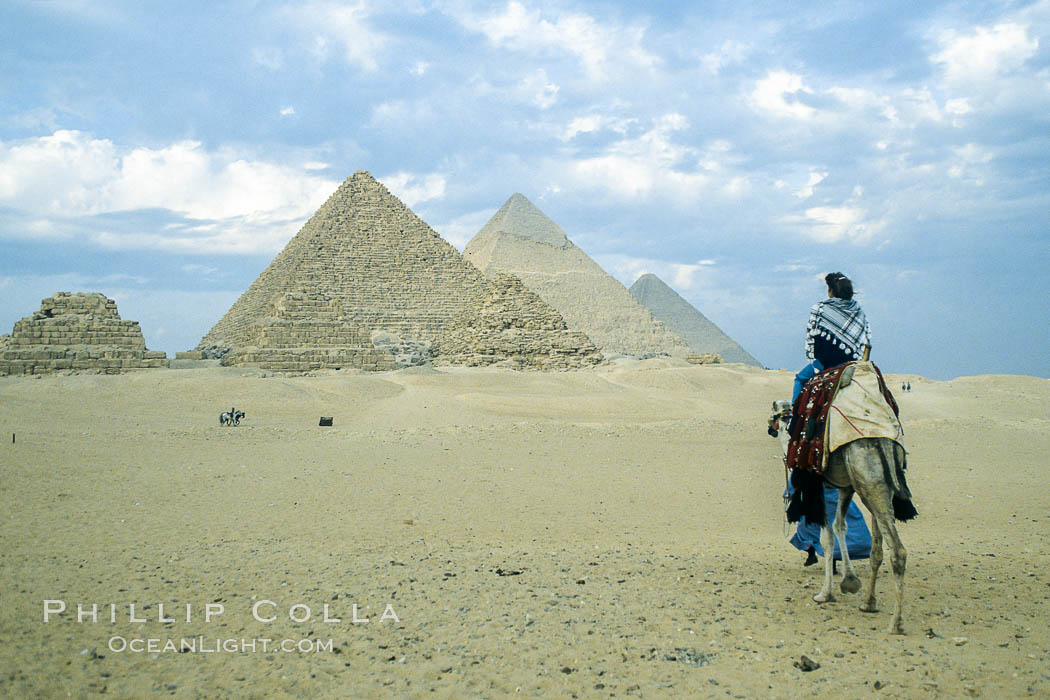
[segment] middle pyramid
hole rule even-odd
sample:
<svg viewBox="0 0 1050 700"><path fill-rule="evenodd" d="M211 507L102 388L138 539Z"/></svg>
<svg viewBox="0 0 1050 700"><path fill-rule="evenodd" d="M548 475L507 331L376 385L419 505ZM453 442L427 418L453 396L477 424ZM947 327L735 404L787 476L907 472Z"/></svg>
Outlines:
<svg viewBox="0 0 1050 700"><path fill-rule="evenodd" d="M358 171L344 182L197 345L208 357L221 357L224 364L288 371L349 367L380 370L421 363L432 358L447 364L490 365L545 369L573 369L601 362L600 352L583 333L568 329L560 315L514 279L489 280L367 172Z"/></svg>
<svg viewBox="0 0 1050 700"><path fill-rule="evenodd" d="M503 272L512 274L562 315L569 327L583 332L604 352L641 356L664 353L681 357L693 354L687 342L671 331L635 299L627 289L569 240L564 231L523 195L515 192L465 247L463 256L488 275Z"/></svg>

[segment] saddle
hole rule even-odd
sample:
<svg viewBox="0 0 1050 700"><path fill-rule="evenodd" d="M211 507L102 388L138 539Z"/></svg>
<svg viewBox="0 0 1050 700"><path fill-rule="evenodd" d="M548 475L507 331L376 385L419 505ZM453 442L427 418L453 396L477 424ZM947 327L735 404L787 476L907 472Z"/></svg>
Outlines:
<svg viewBox="0 0 1050 700"><path fill-rule="evenodd" d="M786 459L787 468L823 474L830 453L850 441L866 437L886 437L899 441L902 431L899 420L899 408L876 365L866 361L854 361L817 373L806 385L793 406L793 415L789 430L790 437Z"/></svg>

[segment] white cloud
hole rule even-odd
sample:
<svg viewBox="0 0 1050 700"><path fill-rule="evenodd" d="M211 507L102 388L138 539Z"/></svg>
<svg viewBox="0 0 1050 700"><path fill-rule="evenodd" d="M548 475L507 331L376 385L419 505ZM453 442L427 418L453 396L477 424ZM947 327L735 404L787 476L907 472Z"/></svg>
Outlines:
<svg viewBox="0 0 1050 700"><path fill-rule="evenodd" d="M529 52L550 50L567 53L578 58L588 78L601 82L611 76L612 64L624 64L651 69L659 60L642 47L645 26L621 26L601 23L589 15L578 13L565 13L551 20L543 17L540 11L533 11L517 0L511 0L502 10L481 16L462 15L457 18L467 30L482 32L493 45Z"/></svg>
<svg viewBox="0 0 1050 700"><path fill-rule="evenodd" d="M956 98L948 100L945 104L944 111L950 114L957 115L963 115L968 114L974 111L966 98Z"/></svg>
<svg viewBox="0 0 1050 700"><path fill-rule="evenodd" d="M751 49L751 45L734 40L725 40L716 51L704 55L701 59L701 64L710 74L718 74L724 67L740 63L746 58Z"/></svg>
<svg viewBox="0 0 1050 700"><path fill-rule="evenodd" d="M811 119L817 113L814 108L799 101L801 95L813 94L812 90L804 85L801 76L777 69L768 73L766 77L757 81L751 96L752 104L760 110L778 117L786 117L803 120Z"/></svg>
<svg viewBox="0 0 1050 700"><path fill-rule="evenodd" d="M220 268L212 266L193 263L181 266L181 270L186 273L197 277L210 278L216 276L220 272Z"/></svg>
<svg viewBox="0 0 1050 700"><path fill-rule="evenodd" d="M439 232L442 237L461 252L466 245L489 220L496 211L494 208L475 211L455 217L448 221L432 226L435 230Z"/></svg>
<svg viewBox="0 0 1050 700"><path fill-rule="evenodd" d="M523 101L533 104L541 109L548 109L556 103L559 90L559 86L551 81L544 69L540 68L526 75L518 84L517 91Z"/></svg>
<svg viewBox="0 0 1050 700"><path fill-rule="evenodd" d="M407 172L399 172L378 179L396 196L407 206L411 208L417 204L425 201L442 198L445 194L446 182L445 176L438 174L419 175Z"/></svg>
<svg viewBox="0 0 1050 700"><path fill-rule="evenodd" d="M307 49L321 60L326 60L334 50L339 51L346 62L367 72L375 72L378 68L377 56L381 54L389 40L386 36L370 27L367 21L371 14L368 4L362 0L345 3L316 0L305 4L286 7L281 14L283 20L311 35Z"/></svg>
<svg viewBox="0 0 1050 700"><path fill-rule="evenodd" d="M596 133L607 129L619 134L626 134L629 127L637 123L638 119L610 117L598 114L592 114L573 118L569 125L563 129L559 130L559 138L564 141L570 141L580 134Z"/></svg>
<svg viewBox="0 0 1050 700"><path fill-rule="evenodd" d="M856 243L865 243L870 241L885 228L887 222L868 219L868 212L859 206L847 204L839 206L824 206L808 208L801 217L789 217L789 222L801 224L805 234L821 243L833 243L845 241Z"/></svg>
<svg viewBox="0 0 1050 700"><path fill-rule="evenodd" d="M814 192L814 187L825 179L829 173L825 171L818 171L811 169L809 175L806 185L792 193L797 197L803 199L811 197Z"/></svg>
<svg viewBox="0 0 1050 700"><path fill-rule="evenodd" d="M969 182L978 186L983 186L988 178L984 166L994 160L994 154L989 150L973 143L969 143L952 149L952 156L947 172L950 177Z"/></svg>
<svg viewBox="0 0 1050 700"><path fill-rule="evenodd" d="M295 116L296 112L293 106L285 106L280 111L280 116Z"/></svg>
<svg viewBox="0 0 1050 700"><path fill-rule="evenodd" d="M699 156L696 149L676 144L672 139L672 133L687 128L688 122L684 116L672 113L657 118L652 128L637 138L621 140L610 145L602 155L575 161L569 164L569 175L583 186L605 189L621 197L636 198L656 193L676 198L690 199L711 182L711 175L695 168Z"/></svg>
<svg viewBox="0 0 1050 700"><path fill-rule="evenodd" d="M334 190L339 183L278 164L243 159L229 150L207 151L198 142L182 141L158 149L121 147L78 131L57 131L53 135L12 142L0 142L0 205L9 207L38 222L41 234L69 229L72 218L150 209L165 209L188 220L154 232L102 232L95 235L96 243L109 247L138 247L205 252L228 251L250 252L273 251L295 231L288 226L303 222Z"/></svg>
<svg viewBox="0 0 1050 700"><path fill-rule="evenodd" d="M257 47L252 50L252 59L257 64L272 71L276 71L282 68L284 63L284 57L283 53L280 49L269 47Z"/></svg>
<svg viewBox="0 0 1050 700"><path fill-rule="evenodd" d="M642 274L654 274L670 286L680 292L692 289L707 282L712 276L717 274L718 266L714 260L700 260L695 263L683 263L653 258L639 257L615 253L609 254L596 253L592 256L599 265L626 286L631 286Z"/></svg>
<svg viewBox="0 0 1050 700"><path fill-rule="evenodd" d="M695 264L685 264L669 263L668 267L672 273L671 284L680 290L687 290L692 288L696 281L695 276L702 270L715 264L713 260L702 260Z"/></svg>
<svg viewBox="0 0 1050 700"><path fill-rule="evenodd" d="M1039 39L1028 37L1028 26L1015 23L1007 22L990 27L975 27L972 33L961 35L953 31L946 32L939 37L940 50L930 57L931 61L941 66L947 83L958 86L968 86L974 83L987 83L1021 68L1027 60L1035 54L1039 46Z"/></svg>

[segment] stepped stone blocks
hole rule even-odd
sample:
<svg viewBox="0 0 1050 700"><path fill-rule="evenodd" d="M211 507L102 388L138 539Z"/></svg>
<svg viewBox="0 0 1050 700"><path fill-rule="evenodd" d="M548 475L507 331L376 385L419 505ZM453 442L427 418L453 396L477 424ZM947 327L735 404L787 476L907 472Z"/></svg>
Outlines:
<svg viewBox="0 0 1050 700"><path fill-rule="evenodd" d="M222 358L225 365L255 366L288 372L339 366L378 370L421 363L433 355L433 347L448 329L491 291L491 282L366 171L357 171L342 184L200 342L197 348L206 357Z"/></svg>
<svg viewBox="0 0 1050 700"><path fill-rule="evenodd" d="M721 364L723 361L722 357L716 353L700 353L698 354L692 354L687 356L686 359L690 364Z"/></svg>
<svg viewBox="0 0 1050 700"><path fill-rule="evenodd" d="M760 363L737 343L654 274L644 274L630 287L630 293L642 304L651 310L654 316L687 341L696 355L717 354L725 362L742 363L760 367ZM707 363L689 359L698 364Z"/></svg>
<svg viewBox="0 0 1050 700"><path fill-rule="evenodd" d="M60 292L42 301L40 311L15 323L12 334L0 342L0 374L41 374L67 370L96 371L111 374L138 369L166 367L168 363L165 352L148 350L138 322L120 319L115 301L97 293L78 293Z"/></svg>
<svg viewBox="0 0 1050 700"><path fill-rule="evenodd" d="M375 370L392 369L396 367L392 354L373 347L369 333L347 319L341 304L324 293L288 292L277 299L267 310L266 314L248 329L248 345L235 348L223 358L224 364L284 371L309 371L321 369L351 367Z"/></svg>
<svg viewBox="0 0 1050 700"><path fill-rule="evenodd" d="M597 347L582 333L568 329L562 316L525 287L514 275L498 273L492 277L490 287L479 303L454 320L449 330L435 345L439 355L435 365L454 364L473 366L497 365L517 369L578 369L599 364L603 358Z"/></svg>
<svg viewBox="0 0 1050 700"><path fill-rule="evenodd" d="M627 289L570 241L561 228L521 194L515 193L466 246L463 255L485 273L506 272L518 276L527 287L561 314L570 328L584 332L603 352L645 356L664 353L684 357L692 352L685 341L670 331L631 296Z"/></svg>

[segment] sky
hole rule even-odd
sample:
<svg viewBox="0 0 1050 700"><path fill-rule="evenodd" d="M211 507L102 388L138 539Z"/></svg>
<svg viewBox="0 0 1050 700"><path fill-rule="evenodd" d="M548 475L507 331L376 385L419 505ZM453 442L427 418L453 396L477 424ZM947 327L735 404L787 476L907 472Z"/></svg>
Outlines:
<svg viewBox="0 0 1050 700"><path fill-rule="evenodd" d="M0 13L0 334L57 291L99 291L117 300L121 317L139 321L151 350L191 350L346 176L367 169L450 243L461 249L510 195L520 191L562 227L573 241L627 287L644 272L655 273L769 368L797 369L804 364L804 330L810 306L826 295L822 275L839 270L851 277L872 328L873 358L884 372L912 373L940 380L976 374L1050 374L1050 0L947 2L565 2L424 0L152 2L89 0L4 0Z"/></svg>

